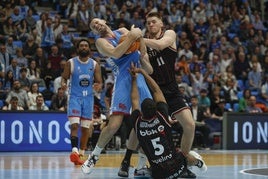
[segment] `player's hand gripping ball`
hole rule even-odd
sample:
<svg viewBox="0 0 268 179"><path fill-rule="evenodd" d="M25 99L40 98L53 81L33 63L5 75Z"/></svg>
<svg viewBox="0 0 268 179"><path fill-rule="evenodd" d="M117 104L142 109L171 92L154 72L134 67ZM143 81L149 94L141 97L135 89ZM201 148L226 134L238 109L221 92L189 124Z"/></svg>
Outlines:
<svg viewBox="0 0 268 179"><path fill-rule="evenodd" d="M140 40L136 40L136 41L132 43L132 44L128 49L125 54L129 54L138 50L139 50L140 46ZM126 36L122 36L119 41L119 44L125 40Z"/></svg>

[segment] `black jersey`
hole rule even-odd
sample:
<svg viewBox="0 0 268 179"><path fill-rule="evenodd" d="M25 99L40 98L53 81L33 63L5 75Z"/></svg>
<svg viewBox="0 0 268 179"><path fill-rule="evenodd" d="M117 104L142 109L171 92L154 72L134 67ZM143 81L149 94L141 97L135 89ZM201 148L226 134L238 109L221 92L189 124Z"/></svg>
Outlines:
<svg viewBox="0 0 268 179"><path fill-rule="evenodd" d="M168 47L160 51L147 47L147 54L148 52L150 62L153 68L153 72L151 76L157 83L160 87L165 97L168 96L174 96L174 94L178 94L178 86L176 82L175 75L175 64L177 57L177 50L171 47Z"/></svg>
<svg viewBox="0 0 268 179"><path fill-rule="evenodd" d="M152 174L153 178L176 178L179 174L185 167L184 163L184 158L181 153L177 153L173 143L171 130L171 126L168 121L168 108L166 103L161 102L157 104L157 112L156 116L149 120L145 120L143 119L139 110L135 110L131 115L134 122L135 120L134 128L136 132L138 140L140 145L144 151L150 163L152 170Z"/></svg>
<svg viewBox="0 0 268 179"><path fill-rule="evenodd" d="M154 70L152 75L151 76L157 83L159 86L166 85L167 85L175 81L175 64L177 57L177 50L171 47L168 47L164 49L159 51L151 48L149 47L147 47L147 52L149 56L150 62ZM161 35L160 39L162 37Z"/></svg>

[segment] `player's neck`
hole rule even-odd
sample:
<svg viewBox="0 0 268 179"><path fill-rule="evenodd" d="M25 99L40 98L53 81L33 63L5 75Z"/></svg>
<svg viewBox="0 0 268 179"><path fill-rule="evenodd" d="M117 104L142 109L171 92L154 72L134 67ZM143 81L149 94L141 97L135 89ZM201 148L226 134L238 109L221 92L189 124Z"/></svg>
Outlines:
<svg viewBox="0 0 268 179"><path fill-rule="evenodd" d="M89 57L87 56L88 57L83 57L79 56L79 60L83 62L86 62L87 61Z"/></svg>
<svg viewBox="0 0 268 179"><path fill-rule="evenodd" d="M111 29L107 30L107 32L105 34L101 35L101 37L106 38L115 38L115 35Z"/></svg>
<svg viewBox="0 0 268 179"><path fill-rule="evenodd" d="M149 35L151 39L159 39L160 38L162 34L162 30L161 30L156 33L152 33Z"/></svg>

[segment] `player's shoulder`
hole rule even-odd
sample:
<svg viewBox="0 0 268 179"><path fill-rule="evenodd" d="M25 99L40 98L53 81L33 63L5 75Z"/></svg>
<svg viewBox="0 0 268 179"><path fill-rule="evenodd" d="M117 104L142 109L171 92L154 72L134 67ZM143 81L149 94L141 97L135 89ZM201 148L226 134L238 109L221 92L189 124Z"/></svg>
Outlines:
<svg viewBox="0 0 268 179"><path fill-rule="evenodd" d="M176 36L176 32L174 30L168 29L170 30L166 30L164 33L164 35L172 35Z"/></svg>
<svg viewBox="0 0 268 179"><path fill-rule="evenodd" d="M117 31L122 34L125 34L129 32L129 30L127 28L123 27L116 30Z"/></svg>

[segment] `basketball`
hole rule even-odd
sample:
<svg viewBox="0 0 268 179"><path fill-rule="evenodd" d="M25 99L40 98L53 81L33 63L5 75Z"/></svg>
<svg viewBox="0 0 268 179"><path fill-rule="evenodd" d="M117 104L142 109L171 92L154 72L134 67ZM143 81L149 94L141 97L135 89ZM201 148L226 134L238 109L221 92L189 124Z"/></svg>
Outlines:
<svg viewBox="0 0 268 179"><path fill-rule="evenodd" d="M140 46L140 42L141 41L137 40L136 41L132 43L132 44L126 52L125 54L128 54L133 52L139 50ZM126 36L122 36L119 41L119 44L125 40Z"/></svg>

